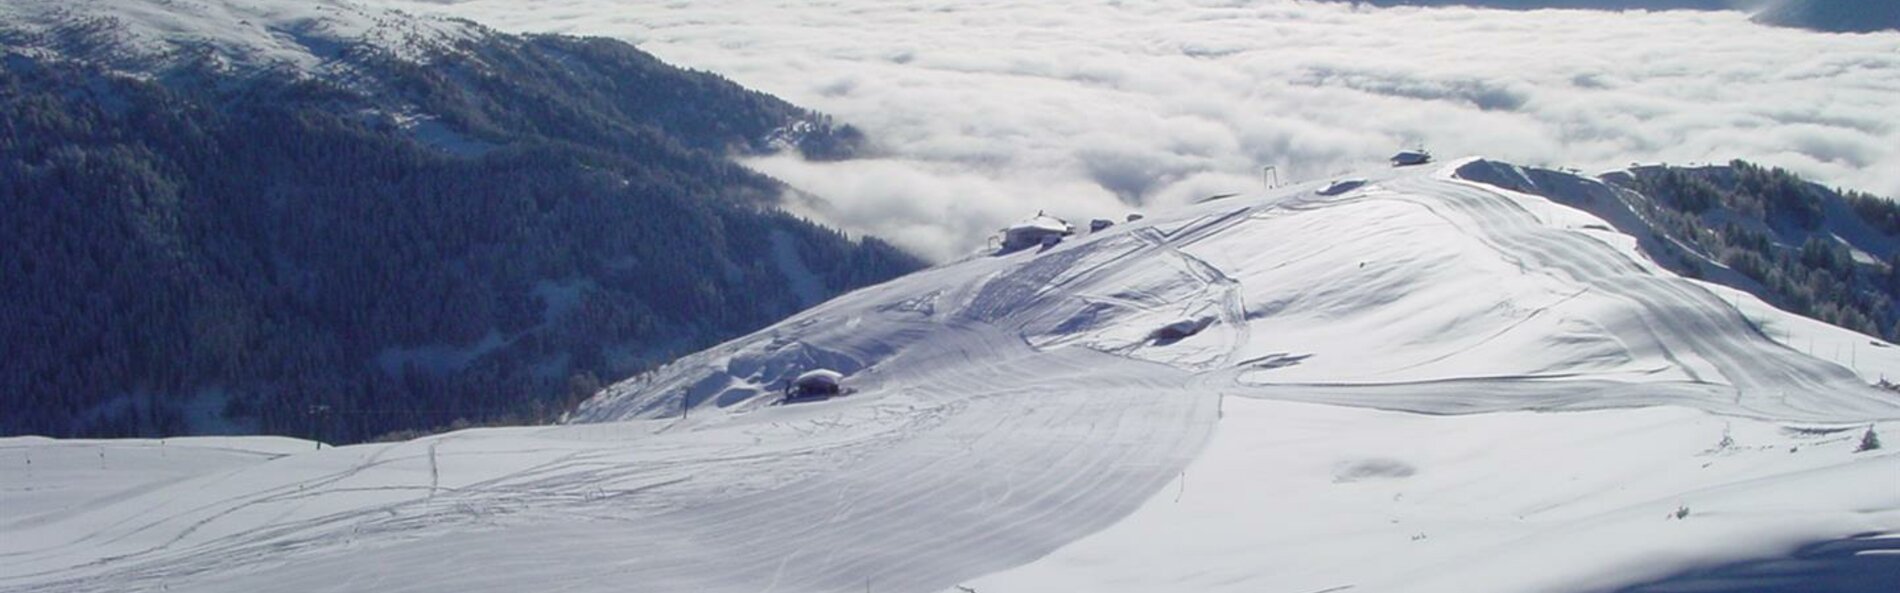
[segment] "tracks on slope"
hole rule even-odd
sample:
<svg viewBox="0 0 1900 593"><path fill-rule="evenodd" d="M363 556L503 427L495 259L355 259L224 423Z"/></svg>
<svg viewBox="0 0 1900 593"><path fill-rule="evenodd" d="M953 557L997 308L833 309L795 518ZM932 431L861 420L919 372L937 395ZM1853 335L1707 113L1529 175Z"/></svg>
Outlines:
<svg viewBox="0 0 1900 593"><path fill-rule="evenodd" d="M1175 477L1205 442L1216 409L1212 392L1190 392L1187 373L1153 363L1131 361L1077 347L1036 353L1014 336L983 323L961 322L898 361L908 366L904 383L886 386L918 400L925 411L874 453L831 471L760 492L708 499L671 511L627 521L547 521L353 550L329 550L274 567L253 556L257 573L158 574L136 570L37 590L73 591L136 588L162 582L199 591L459 591L821 591L860 590L868 580L877 591L937 591L972 577L1029 561L1121 519ZM698 470L702 481L723 479L718 459ZM517 473L562 473L544 467Z"/></svg>

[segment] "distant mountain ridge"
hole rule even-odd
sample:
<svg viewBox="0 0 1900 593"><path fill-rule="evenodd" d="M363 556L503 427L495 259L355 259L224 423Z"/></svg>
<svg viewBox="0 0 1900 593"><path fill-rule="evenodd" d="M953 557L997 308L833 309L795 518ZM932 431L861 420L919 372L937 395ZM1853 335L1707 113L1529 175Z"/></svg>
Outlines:
<svg viewBox="0 0 1900 593"><path fill-rule="evenodd" d="M1757 13L1753 19L1760 23L1835 32L1865 33L1883 31L1900 31L1900 3L1887 0L1780 0Z"/></svg>
<svg viewBox="0 0 1900 593"><path fill-rule="evenodd" d="M454 423L547 418L601 384L766 324L840 292L918 269L923 262L873 238L849 238L776 209L784 185L731 162L729 154L796 150L820 158L846 158L864 144L855 129L713 75L674 68L626 44L603 39L505 35L465 21L427 19L340 2L86 2L68 5L10 0L1 3L0 75L0 267L0 345L1 434L92 436L261 431L345 442Z"/></svg>
<svg viewBox="0 0 1900 593"><path fill-rule="evenodd" d="M1567 9L1620 11L1625 10L1737 10L1753 12L1755 21L1763 24L1831 32L1863 33L1881 31L1900 31L1900 3L1883 0L1335 0L1382 7L1405 6L1466 6L1512 10Z"/></svg>
<svg viewBox="0 0 1900 593"><path fill-rule="evenodd" d="M1366 4L1384 7L1397 6L1466 6L1515 10L1556 9L1617 10L1723 10L1734 8L1737 0L1348 0L1356 4Z"/></svg>

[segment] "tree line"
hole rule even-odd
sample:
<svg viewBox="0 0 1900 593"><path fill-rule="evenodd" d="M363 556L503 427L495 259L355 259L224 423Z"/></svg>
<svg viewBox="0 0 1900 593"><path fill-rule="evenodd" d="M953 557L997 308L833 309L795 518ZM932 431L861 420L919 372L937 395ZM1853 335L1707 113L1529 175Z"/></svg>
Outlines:
<svg viewBox="0 0 1900 593"><path fill-rule="evenodd" d="M1784 169L1764 167L1738 160L1721 167L1646 167L1633 170L1628 185L1643 197L1633 202L1666 238L1665 264L1694 277L1707 274L1700 260L1715 261L1760 285L1771 302L1790 311L1892 341L1900 339L1900 252L1891 247L1900 241L1900 206L1891 200L1859 192L1831 189L1809 182Z"/></svg>

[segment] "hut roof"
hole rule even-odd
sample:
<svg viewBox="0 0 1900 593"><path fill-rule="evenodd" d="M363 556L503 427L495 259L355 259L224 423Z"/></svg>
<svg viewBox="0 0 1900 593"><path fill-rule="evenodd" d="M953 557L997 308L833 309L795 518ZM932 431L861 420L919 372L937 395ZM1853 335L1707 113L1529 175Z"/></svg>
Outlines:
<svg viewBox="0 0 1900 593"><path fill-rule="evenodd" d="M1022 232L1066 234L1072 233L1073 229L1066 221L1044 214L1039 214L1031 218L1012 226L1006 230L1011 233L1018 233Z"/></svg>
<svg viewBox="0 0 1900 593"><path fill-rule="evenodd" d="M829 385L834 386L839 385L844 377L842 373L827 369L816 369L799 374L793 381L793 385Z"/></svg>

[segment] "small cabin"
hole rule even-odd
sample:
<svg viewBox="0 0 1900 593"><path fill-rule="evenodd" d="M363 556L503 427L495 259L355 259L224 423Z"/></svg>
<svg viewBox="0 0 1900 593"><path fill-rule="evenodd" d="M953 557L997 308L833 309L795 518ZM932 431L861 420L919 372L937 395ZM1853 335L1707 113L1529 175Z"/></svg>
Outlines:
<svg viewBox="0 0 1900 593"><path fill-rule="evenodd" d="M1065 221L1039 212L1035 217L1003 230L1003 241L999 253L1008 253L1039 246L1046 247L1058 243L1064 238L1074 234L1074 228Z"/></svg>
<svg viewBox="0 0 1900 593"><path fill-rule="evenodd" d="M1431 162L1432 158L1429 152L1419 148L1419 150L1403 150L1392 156L1390 160L1393 166L1396 167L1419 165Z"/></svg>
<svg viewBox="0 0 1900 593"><path fill-rule="evenodd" d="M836 396L842 393L842 386L843 374L829 369L817 369L801 373L788 384L786 394L787 398L807 398Z"/></svg>

